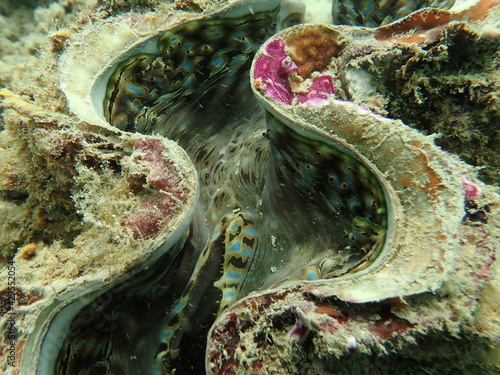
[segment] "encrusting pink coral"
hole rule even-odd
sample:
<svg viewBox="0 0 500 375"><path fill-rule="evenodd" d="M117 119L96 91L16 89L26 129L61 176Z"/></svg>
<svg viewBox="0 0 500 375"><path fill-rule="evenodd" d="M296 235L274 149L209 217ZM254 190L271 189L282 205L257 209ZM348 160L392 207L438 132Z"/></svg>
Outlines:
<svg viewBox="0 0 500 375"><path fill-rule="evenodd" d="M476 199L480 197L482 193L481 188L477 185L475 184L466 177L462 175L462 185L465 195L465 200L467 201L471 201Z"/></svg>
<svg viewBox="0 0 500 375"><path fill-rule="evenodd" d="M320 75L312 79L312 84L303 92L296 92L292 90L290 78L301 79L297 74L297 66L285 50L285 44L282 38L275 38L265 45L265 54L259 56L255 63L254 78L256 81L256 87L263 91L269 98L286 105L293 105L304 104L308 106L318 106L324 104L328 99L330 95L334 94L333 79L328 75Z"/></svg>

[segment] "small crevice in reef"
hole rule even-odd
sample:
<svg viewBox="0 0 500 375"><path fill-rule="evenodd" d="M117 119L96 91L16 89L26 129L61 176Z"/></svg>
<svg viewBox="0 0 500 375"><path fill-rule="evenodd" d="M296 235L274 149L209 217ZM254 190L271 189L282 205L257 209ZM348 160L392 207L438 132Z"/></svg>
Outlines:
<svg viewBox="0 0 500 375"><path fill-rule="evenodd" d="M411 375L432 374L448 375L457 374L494 374L484 369L477 363L469 363L472 358L482 358L488 351L488 347L477 338L473 337L459 339L451 335L436 331L416 340L414 344L409 345L405 352L380 355L357 352L351 353L346 357L332 358L321 362L323 373L334 373L339 375L360 374L378 374L382 375L397 374L407 374ZM422 347L428 348L423 355Z"/></svg>
<svg viewBox="0 0 500 375"><path fill-rule="evenodd" d="M456 23L445 30L436 42L424 45L419 55L409 59L403 68L397 71L392 84L394 89L387 106L390 117L401 119L407 124L420 130L427 134L440 134L436 143L447 151L460 155L466 162L482 168L478 175L487 183L496 184L500 183L500 134L497 127L500 122L500 79L498 73L500 61L495 53L500 47L500 39L481 36L471 29L464 23Z"/></svg>
<svg viewBox="0 0 500 375"><path fill-rule="evenodd" d="M155 10L157 6L163 3L168 3L171 1L153 0L97 0L96 7L109 12L114 15L120 14L132 11L151 11Z"/></svg>

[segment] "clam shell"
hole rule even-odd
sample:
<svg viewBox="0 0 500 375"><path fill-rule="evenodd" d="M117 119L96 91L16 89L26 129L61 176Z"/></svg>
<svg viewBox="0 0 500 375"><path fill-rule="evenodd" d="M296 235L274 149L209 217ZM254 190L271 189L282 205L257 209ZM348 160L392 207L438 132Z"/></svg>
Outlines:
<svg viewBox="0 0 500 375"><path fill-rule="evenodd" d="M159 138L122 133L83 123L73 126L71 120L63 115L49 112L25 101L5 89L0 92L4 107L11 108L7 123L9 127L31 135L25 141L32 159L46 160L54 179L65 180L65 174L73 175L72 185L64 187L71 192L75 206L81 219L79 233L73 240L75 246L65 249L63 245L38 248L36 257L32 261L21 252L13 259L18 293L29 297L32 303L17 306L2 317L2 326L14 316L17 342L15 365L8 368L13 371L20 367L20 374L53 373L53 366L63 338L67 335L70 323L83 306L153 264L162 256L175 257L185 239L199 195L197 174L185 152L174 142ZM7 266L1 270L1 276L7 280ZM147 190L134 181L142 181Z"/></svg>
<svg viewBox="0 0 500 375"><path fill-rule="evenodd" d="M103 114L103 103L108 82L117 65L138 53L159 53L156 44L159 38L165 31L170 30L189 21L198 21L212 16L234 18L253 12L275 8L279 5L279 1L252 0L219 3L205 2L206 9L201 13L192 13L173 9L165 14L154 12L142 14L129 13L105 22L95 28L85 30L77 37L81 40L73 42L61 59L61 87L67 98L71 111L84 121L105 127L110 126Z"/></svg>
<svg viewBox="0 0 500 375"><path fill-rule="evenodd" d="M340 144L369 166L384 188L388 203L389 224L388 235L383 254L370 269L347 280L329 282L325 287L332 288L332 293L347 301L360 303L413 294L437 289L453 269L453 251L459 244L458 235L464 211L464 192L462 188L462 175L475 175L471 168L454 157L442 152L435 144L432 137L427 137L396 120L388 119L354 103L330 97L328 103L321 105L288 105L272 99L260 87L260 79L252 79L252 86L258 99L270 113L293 130L299 132L307 138L328 140L334 144ZM349 53L349 36L339 28L318 24L305 24L286 29L265 43L253 62L258 61L270 43L277 38L284 40L298 40L310 30L318 30L322 33L330 33L341 39L345 53ZM367 34L373 35L372 31L355 31L354 38L365 39ZM254 63L250 76L255 78L258 65ZM320 74L336 76L335 66L332 73L327 70Z"/></svg>
<svg viewBox="0 0 500 375"><path fill-rule="evenodd" d="M210 373L236 373L263 369L275 373L318 371L350 373L357 357L347 357L353 352L383 355L391 351L412 357L409 343L436 330L445 330L440 335L467 335L482 330L481 326L463 327L474 312L483 317L492 306L498 306L498 300L485 308L472 302L484 287L482 275L487 274L488 288L498 283L498 265L494 265L499 242L498 209L500 202L497 189L478 180L475 169L435 145L433 136L426 136L397 120L388 118L352 101L342 100L342 80L346 78L345 69L352 57L376 51L404 48L394 32L394 40L378 40L376 30L319 24L304 24L285 29L266 42L255 56L251 72L252 88L257 99L274 118L308 139L320 139L333 145L340 144L364 162L381 182L388 202L389 216L388 233L384 249L371 266L361 272L334 279L283 283L274 288L252 293L224 311L216 320L209 332L205 366ZM466 225L471 199L478 199L490 209L489 222L476 226ZM490 358L467 358L470 364L477 361L492 371L498 366L498 348L490 338L498 337L498 330L490 330L481 345L496 353ZM368 90L367 98L377 93L367 83L360 88ZM314 56L312 69L308 68L307 56ZM453 306L447 314L440 313L444 305ZM322 42L314 49L311 35ZM383 316L382 309L389 309L393 315ZM329 41L336 46L327 52ZM490 322L497 321L493 314L488 316Z"/></svg>
<svg viewBox="0 0 500 375"><path fill-rule="evenodd" d="M306 139L320 141L362 163L377 179L387 202L388 225L384 245L364 268L337 278L301 281L270 277L263 289L241 299L221 313L210 330L207 341L206 368L209 373L263 372L290 373L302 371L295 363L316 364L325 371L335 371L326 364L355 351L382 356L390 351L413 357L408 345L416 340L446 328L444 338L479 335L482 347L492 351L491 358L478 358L488 365L500 367L499 348L490 342L500 341L498 310L498 264L495 260L499 240L498 190L479 181L475 169L436 146L433 137L423 135L398 120L387 118L372 95L378 93L356 84L368 77L360 70L347 75L350 58L343 53L365 47L391 50L408 41L405 37L433 38L434 27L413 32L426 16L446 16L443 28L452 20L470 19L486 2L482 1L458 2L450 11L426 10L375 30L315 24L286 29L275 37L292 42L306 29L332 35L342 46L335 57L313 68L310 77L298 84L290 103L277 102L255 78L251 82L256 98L277 121ZM108 294L131 277L149 268L160 256L176 256L187 232L199 195L198 179L189 158L176 144L158 136L135 135L117 130L105 120L103 105L107 83L116 66L138 52L156 52L156 42L160 34L186 22L214 15L233 17L280 3L261 0L208 4L203 14L174 11L164 15L154 12L142 14L131 13L103 20L75 36L60 62L61 84L73 118L33 106L7 91L0 92L5 107L15 110L8 115L9 129L18 128L16 137L30 144L29 155L53 162L52 176L66 182L65 173L76 173L70 189L83 228L70 252L62 246L36 250L45 257L28 262L20 255L33 251L27 248L17 256L19 284L31 303L18 306L12 313L17 317L19 363L10 372L49 373L74 317L83 306ZM163 186L155 168L160 164L160 171L171 160L185 187L185 199L165 221L146 222L143 213ZM63 146L84 144L91 154L74 156L60 166L47 139ZM310 337L319 339L310 357L300 356L300 346ZM292 258L276 274L304 268ZM494 27L484 26L480 32L495 33ZM304 12L303 7L296 4L289 11ZM109 180L118 167L123 175ZM267 42L255 58L265 55ZM146 190L140 190L144 180L149 181ZM335 84L335 95L327 84ZM8 315L0 323L6 328ZM4 358L0 368L8 368ZM102 205L113 197L113 204ZM250 75L255 77L255 64ZM0 277L7 278L5 269Z"/></svg>
<svg viewBox="0 0 500 375"><path fill-rule="evenodd" d="M68 254L64 259L67 269L74 272L67 276L51 270L60 267L59 262L48 263L41 261L35 272L19 258L18 280L26 294L31 293L39 299L36 303L11 313L17 316L16 326L19 332L15 369L20 368L22 373L52 373L56 359L73 320L83 307L104 296L113 296L114 290L131 278L152 266L161 257L169 256L173 259L180 250L188 232L199 195L198 179L189 157L177 144L162 137L136 135L124 133L109 125L103 114L103 102L108 81L116 65L140 51L155 52L159 36L178 25L215 15L234 19L250 12L277 7L278 1L255 0L219 3L206 1L203 13L192 13L171 8L167 13L150 12L145 14L131 13L102 20L74 35L59 64L60 84L68 102L70 117L36 107L7 91L2 91L3 106L17 111L18 115L12 115L12 127L19 118L29 118L30 129L42 129L39 135L30 137L34 147L31 151L35 157L45 158L49 145L42 140L47 137L61 143L63 147L75 147L70 139L78 140L92 138L96 145L81 141L83 150L97 148L89 160L103 170L102 175L78 159L63 167L75 172L73 198L87 229L75 240L78 256ZM164 175L171 178L166 169L177 175L182 198L167 190ZM122 177L107 181L108 168L116 167L123 173ZM171 198L168 202L176 207L160 207L157 203L165 192ZM117 149L111 157L98 149L101 143ZM47 122L57 129L52 135L52 127L46 128ZM112 198L116 198L116 203L106 204ZM51 171L57 180L59 171ZM157 207L160 212L155 212L150 206ZM8 324L5 316L2 324ZM75 275L77 269L83 270Z"/></svg>

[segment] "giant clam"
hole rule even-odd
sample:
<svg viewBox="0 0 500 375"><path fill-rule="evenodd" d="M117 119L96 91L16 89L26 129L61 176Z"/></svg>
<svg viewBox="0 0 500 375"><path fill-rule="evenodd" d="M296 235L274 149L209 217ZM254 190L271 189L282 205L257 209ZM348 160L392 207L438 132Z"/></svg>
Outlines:
<svg viewBox="0 0 500 375"><path fill-rule="evenodd" d="M304 12L304 6L286 1L280 14L278 1L203 2L203 12L189 12L172 5L168 12L125 13L83 29L71 42L57 66L69 108L56 113L34 105L6 90L2 91L9 135L45 173L45 180L9 165L9 182L1 186L12 197L20 188L14 177L30 179L29 195L41 194L38 204L54 215L63 208L73 213L72 232L35 251L25 246L16 256L17 295L25 296L1 320L5 328L12 313L17 317L14 367L3 359L3 368L28 374L65 373L231 373L392 373L410 368L440 371L465 368L494 374L500 367L498 319L498 266L494 259L498 245L498 189L480 182L475 169L435 145L433 136L426 136L395 118L388 105L400 74L454 45L475 49L462 40L477 40L479 46L498 46L499 32L488 25L500 16L494 2L482 0L455 4L449 11L435 8L416 9L428 3L416 4L403 19L375 28L304 23L273 34L291 20L285 12ZM377 6L376 26L388 17ZM470 354L455 360L453 347Z"/></svg>

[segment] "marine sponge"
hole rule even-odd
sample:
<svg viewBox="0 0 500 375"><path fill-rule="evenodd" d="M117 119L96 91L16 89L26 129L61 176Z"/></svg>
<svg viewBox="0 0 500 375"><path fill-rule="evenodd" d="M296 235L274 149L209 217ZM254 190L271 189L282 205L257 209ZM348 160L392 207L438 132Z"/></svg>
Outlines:
<svg viewBox="0 0 500 375"><path fill-rule="evenodd" d="M298 32L290 34L286 39L285 42L288 47L288 51L293 61L297 66L297 73L304 78L309 78L314 71L321 71L330 63L331 59L339 54L342 49L342 44L338 39L337 34L327 29L315 27L300 28Z"/></svg>

